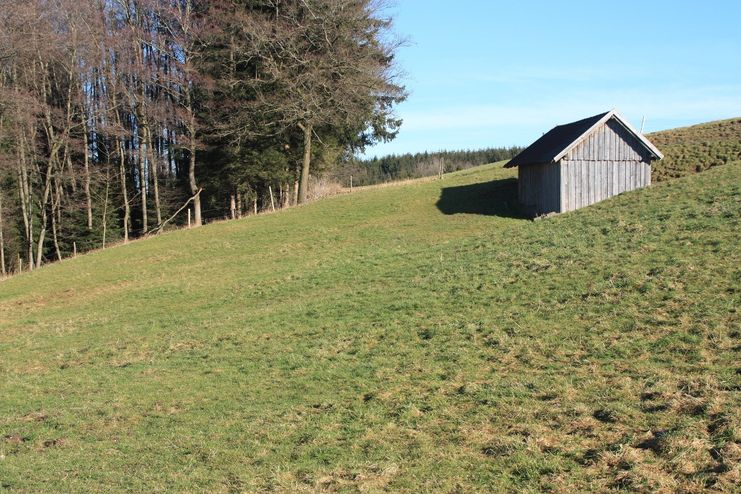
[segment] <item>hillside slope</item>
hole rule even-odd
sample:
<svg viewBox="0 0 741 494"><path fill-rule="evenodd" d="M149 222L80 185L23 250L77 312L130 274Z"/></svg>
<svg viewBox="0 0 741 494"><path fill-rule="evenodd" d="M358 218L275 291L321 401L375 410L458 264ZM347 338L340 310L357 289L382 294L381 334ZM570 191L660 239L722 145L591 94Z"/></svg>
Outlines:
<svg viewBox="0 0 741 494"><path fill-rule="evenodd" d="M692 126L662 131L646 135L665 155L665 159L653 164L653 179L659 181L675 178L706 170L712 167L735 161L741 160L741 118L736 118L725 120L715 121Z"/></svg>
<svg viewBox="0 0 741 494"><path fill-rule="evenodd" d="M741 162L622 195L586 209L532 223L510 214L516 188L512 172L495 165L453 174L442 180L364 191L273 214L177 232L65 261L0 283L0 484L10 492L436 492L733 491L739 483L739 302L741 287Z"/></svg>

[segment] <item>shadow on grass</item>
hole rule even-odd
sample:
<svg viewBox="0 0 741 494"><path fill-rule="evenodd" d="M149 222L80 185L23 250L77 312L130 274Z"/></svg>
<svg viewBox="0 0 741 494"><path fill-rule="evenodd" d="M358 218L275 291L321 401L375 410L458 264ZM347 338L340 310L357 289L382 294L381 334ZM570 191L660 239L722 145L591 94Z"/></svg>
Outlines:
<svg viewBox="0 0 741 494"><path fill-rule="evenodd" d="M508 178L489 182L443 188L439 199L436 205L440 211L447 215L463 213L525 219L529 218L518 208L517 191L517 178Z"/></svg>

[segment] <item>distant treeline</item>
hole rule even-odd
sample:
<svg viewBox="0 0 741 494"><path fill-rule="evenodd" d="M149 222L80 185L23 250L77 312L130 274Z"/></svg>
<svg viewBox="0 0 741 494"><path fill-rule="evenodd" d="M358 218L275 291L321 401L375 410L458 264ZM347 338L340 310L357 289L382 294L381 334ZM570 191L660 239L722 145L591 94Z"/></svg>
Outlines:
<svg viewBox="0 0 741 494"><path fill-rule="evenodd" d="M489 148L478 150L471 150L428 152L387 156L355 161L335 171L333 177L345 186L349 185L351 175L354 186L370 185L392 181L432 176L441 172L446 173L503 160L510 159L520 152L524 148L514 146L510 147Z"/></svg>

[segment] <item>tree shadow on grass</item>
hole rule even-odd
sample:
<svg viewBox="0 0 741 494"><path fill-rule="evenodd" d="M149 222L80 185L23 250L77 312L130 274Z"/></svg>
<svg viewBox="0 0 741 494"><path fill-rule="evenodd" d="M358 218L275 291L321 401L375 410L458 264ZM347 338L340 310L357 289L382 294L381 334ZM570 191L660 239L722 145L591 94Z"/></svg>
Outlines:
<svg viewBox="0 0 741 494"><path fill-rule="evenodd" d="M521 211L518 205L517 194L517 178L508 178L489 182L458 186L446 187L442 189L440 197L436 205L441 212L447 215L460 214L474 214L523 219L530 218Z"/></svg>

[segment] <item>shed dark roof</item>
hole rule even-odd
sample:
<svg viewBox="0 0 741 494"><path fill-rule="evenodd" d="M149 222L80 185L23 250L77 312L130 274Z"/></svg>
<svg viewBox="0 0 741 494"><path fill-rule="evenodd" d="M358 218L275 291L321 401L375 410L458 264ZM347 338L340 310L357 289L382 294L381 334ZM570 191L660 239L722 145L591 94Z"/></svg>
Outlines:
<svg viewBox="0 0 741 494"><path fill-rule="evenodd" d="M664 156L644 137L613 110L570 123L557 126L546 133L508 162L505 167L543 163L550 163L558 160L593 130L611 118L615 118L645 146L656 158L660 159Z"/></svg>

